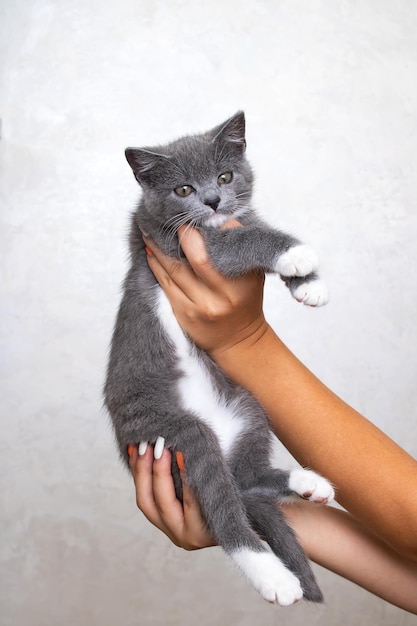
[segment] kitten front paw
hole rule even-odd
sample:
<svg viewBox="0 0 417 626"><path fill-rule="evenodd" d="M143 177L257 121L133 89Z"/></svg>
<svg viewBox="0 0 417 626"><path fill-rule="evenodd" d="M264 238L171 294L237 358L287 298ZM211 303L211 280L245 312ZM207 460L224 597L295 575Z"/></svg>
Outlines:
<svg viewBox="0 0 417 626"><path fill-rule="evenodd" d="M310 246L303 244L299 244L292 247L286 252L279 256L276 263L276 270L282 277L305 276L317 270L319 263L318 255Z"/></svg>
<svg viewBox="0 0 417 626"><path fill-rule="evenodd" d="M333 501L335 494L332 485L324 478L313 471L299 468L291 471L289 479L289 488L295 493L303 498L319 504L326 504Z"/></svg>
<svg viewBox="0 0 417 626"><path fill-rule="evenodd" d="M291 291L294 298L298 301L306 305L314 307L318 307L326 305L329 300L328 290L326 284L322 281L317 279L302 284Z"/></svg>

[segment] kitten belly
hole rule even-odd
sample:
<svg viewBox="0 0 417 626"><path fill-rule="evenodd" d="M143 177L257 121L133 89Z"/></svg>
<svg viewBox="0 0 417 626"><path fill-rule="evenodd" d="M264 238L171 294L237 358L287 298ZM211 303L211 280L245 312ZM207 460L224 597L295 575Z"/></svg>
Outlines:
<svg viewBox="0 0 417 626"><path fill-rule="evenodd" d="M186 411L191 411L214 430L223 452L226 456L245 427L244 417L239 413L239 401L226 403L217 389L204 365L193 352L193 347L185 337L174 315L170 304L162 289L159 289L158 304L158 316L161 324L176 348L179 368L182 374L178 382L178 390L182 406Z"/></svg>

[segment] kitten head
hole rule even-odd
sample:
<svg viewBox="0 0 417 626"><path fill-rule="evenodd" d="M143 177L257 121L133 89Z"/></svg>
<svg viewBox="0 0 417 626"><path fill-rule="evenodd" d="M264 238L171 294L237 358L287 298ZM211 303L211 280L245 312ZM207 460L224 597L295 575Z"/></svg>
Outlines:
<svg viewBox="0 0 417 626"><path fill-rule="evenodd" d="M205 133L181 138L164 146L140 148L127 148L126 157L143 192L143 197L138 209L137 217L141 228L155 239L160 241L162 232L173 235L182 224L218 227L232 217L236 218L250 210L250 201L253 176L248 162L245 156L245 120L243 112L239 112L224 123Z"/></svg>

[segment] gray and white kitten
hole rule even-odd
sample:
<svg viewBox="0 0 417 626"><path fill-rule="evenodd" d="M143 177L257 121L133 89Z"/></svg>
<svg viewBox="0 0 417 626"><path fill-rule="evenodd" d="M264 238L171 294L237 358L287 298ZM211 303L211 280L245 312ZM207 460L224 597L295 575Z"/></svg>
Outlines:
<svg viewBox="0 0 417 626"><path fill-rule="evenodd" d="M239 113L207 133L182 138L164 146L126 150L126 157L143 192L132 222L130 238L131 265L124 283L124 293L114 330L105 389L105 401L112 418L122 458L128 463L127 448L129 444L139 444L142 453L148 443L154 446L155 457L159 459L165 446L173 452L180 451L184 454L187 481L199 500L208 530L266 600L284 605L291 604L302 598L320 603L322 596L307 559L277 504L296 496L322 503L333 500L334 490L325 479L308 470L282 471L271 466L272 433L264 410L249 392L229 380L209 357L184 334L177 322L167 299L148 266L142 233L150 236L165 253L178 258L180 252L177 231L182 224L190 224L202 232L212 264L225 276L237 276L254 269L278 273L296 299L313 306L325 304L328 292L316 274L317 258L315 253L292 236L271 228L258 217L251 206L252 172L245 155L245 121L243 112ZM218 228L230 218L237 218L243 227L224 231ZM178 468L173 461L172 467L178 498L182 496Z"/></svg>

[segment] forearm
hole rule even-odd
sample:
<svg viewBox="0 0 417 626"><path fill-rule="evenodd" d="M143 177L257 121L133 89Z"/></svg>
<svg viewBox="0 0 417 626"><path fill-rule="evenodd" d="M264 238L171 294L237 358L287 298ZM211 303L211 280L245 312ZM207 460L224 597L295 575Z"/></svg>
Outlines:
<svg viewBox="0 0 417 626"><path fill-rule="evenodd" d="M348 513L331 507L318 507L305 502L283 506L283 510L289 522L294 529L304 549L313 561L355 583L387 601L413 613L417 613L417 564L405 559L370 532Z"/></svg>
<svg viewBox="0 0 417 626"><path fill-rule="evenodd" d="M268 325L245 341L213 354L218 364L231 378L251 391L263 405L270 417L273 428L279 438L301 465L310 467L326 476L335 485L338 501L348 510L398 551L410 559L417 560L417 462L366 419L342 401L319 381L283 344ZM414 493L409 491L412 485Z"/></svg>

